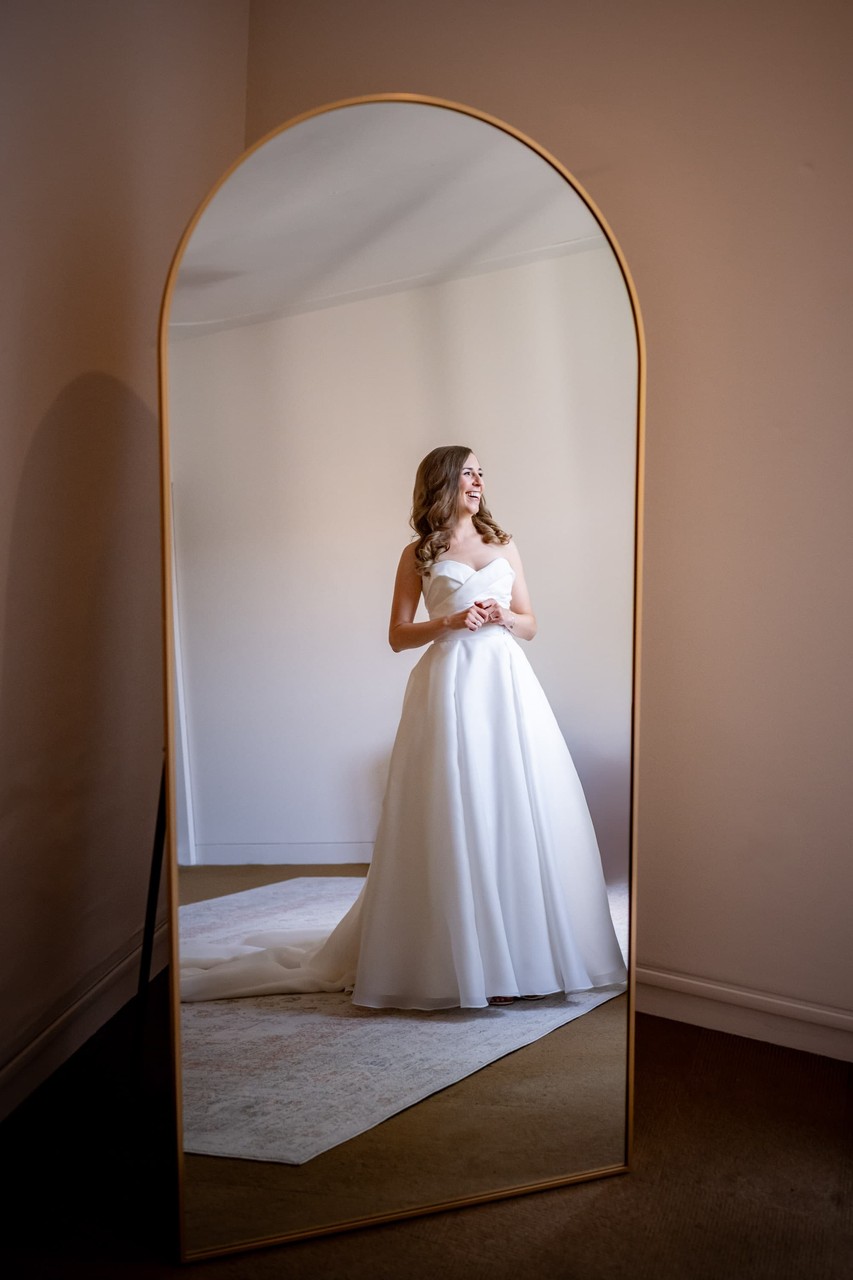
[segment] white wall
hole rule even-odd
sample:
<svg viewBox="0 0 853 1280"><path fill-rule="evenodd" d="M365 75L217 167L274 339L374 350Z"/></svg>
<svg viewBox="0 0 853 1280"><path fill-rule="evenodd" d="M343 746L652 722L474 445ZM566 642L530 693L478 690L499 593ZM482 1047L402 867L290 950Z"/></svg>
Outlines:
<svg viewBox="0 0 853 1280"><path fill-rule="evenodd" d="M853 538L853 445L851 439L853 296L849 275L849 210L853 201L853 80L849 73L853 10L832 0L745 0L736 6L707 0L602 0L591 6L556 0L434 0L418 7L389 0L320 0L292 5L253 0L249 67L248 139L303 110L348 96L393 90L427 93L490 111L547 146L587 187L620 238L638 288L650 348L640 788L639 951L642 1007L831 1052L850 1054L853 998L848 905L853 898L853 791L848 778L853 749L853 577L844 571Z"/></svg>
<svg viewBox="0 0 853 1280"><path fill-rule="evenodd" d="M3 265L0 559L2 857L0 861L0 1114L9 1109L135 992L162 760L162 728L156 335L160 299L171 256L194 207L242 142L248 5L217 0L150 0L129 4L4 0L0 21L3 151Z"/></svg>
<svg viewBox="0 0 853 1280"><path fill-rule="evenodd" d="M615 878L627 875L631 674L636 342L627 292L612 253L603 248L171 344L170 413L178 587L198 859L209 862L368 861L406 678L419 653L393 654L387 646L387 621L396 562L411 533L407 524L416 462L437 443L468 442L486 469L488 502L522 547L541 628L529 655L544 682L587 788L607 867Z"/></svg>

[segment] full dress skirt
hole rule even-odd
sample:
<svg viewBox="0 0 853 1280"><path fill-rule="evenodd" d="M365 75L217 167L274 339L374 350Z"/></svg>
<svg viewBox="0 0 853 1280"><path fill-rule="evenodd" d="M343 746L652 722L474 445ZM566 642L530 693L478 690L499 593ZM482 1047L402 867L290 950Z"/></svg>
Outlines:
<svg viewBox="0 0 853 1280"><path fill-rule="evenodd" d="M268 934L252 936L241 949L194 948L182 954L182 1000L201 1000L282 992L352 990L354 1003L362 1006L425 1009L486 1006L490 997L573 992L617 984L625 980L625 966L612 924L596 838L580 782L551 707L518 642L501 626L487 625L476 632L452 631L429 646L411 673L404 698L371 865L359 898L330 934ZM508 606L515 572L499 555L480 570L448 559L434 565L423 592L431 618L456 612L487 596Z"/></svg>

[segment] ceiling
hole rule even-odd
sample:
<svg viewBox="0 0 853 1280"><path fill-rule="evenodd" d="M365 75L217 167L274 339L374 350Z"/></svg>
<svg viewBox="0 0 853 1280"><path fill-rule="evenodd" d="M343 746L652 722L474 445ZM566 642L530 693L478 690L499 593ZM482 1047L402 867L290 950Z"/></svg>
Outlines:
<svg viewBox="0 0 853 1280"><path fill-rule="evenodd" d="M605 242L597 221L564 178L537 153L497 127L454 110L417 103L383 102L340 108L309 119L277 135L250 155L217 192L196 225L179 268L170 317L171 336L188 336L488 271L595 247Z"/></svg>

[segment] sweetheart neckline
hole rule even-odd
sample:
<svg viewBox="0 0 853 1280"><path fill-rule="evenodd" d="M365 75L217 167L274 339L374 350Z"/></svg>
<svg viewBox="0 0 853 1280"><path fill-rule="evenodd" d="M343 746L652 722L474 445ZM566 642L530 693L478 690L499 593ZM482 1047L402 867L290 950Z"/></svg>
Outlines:
<svg viewBox="0 0 853 1280"><path fill-rule="evenodd" d="M469 563L456 560L452 558L447 558L435 561L434 566L445 564L452 564L471 569L473 573L480 573L486 568L498 561L502 561L512 568L512 567L507 557L500 555L494 557L484 565L478 569Z"/></svg>

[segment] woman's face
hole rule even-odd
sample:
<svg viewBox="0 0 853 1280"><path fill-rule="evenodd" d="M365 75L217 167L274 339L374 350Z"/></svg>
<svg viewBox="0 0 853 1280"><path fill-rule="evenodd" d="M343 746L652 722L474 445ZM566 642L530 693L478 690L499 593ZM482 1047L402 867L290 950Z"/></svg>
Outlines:
<svg viewBox="0 0 853 1280"><path fill-rule="evenodd" d="M472 453L468 457L460 474L458 495L458 513L460 517L467 515L470 516L478 513L482 496L482 480L483 474L476 456Z"/></svg>

